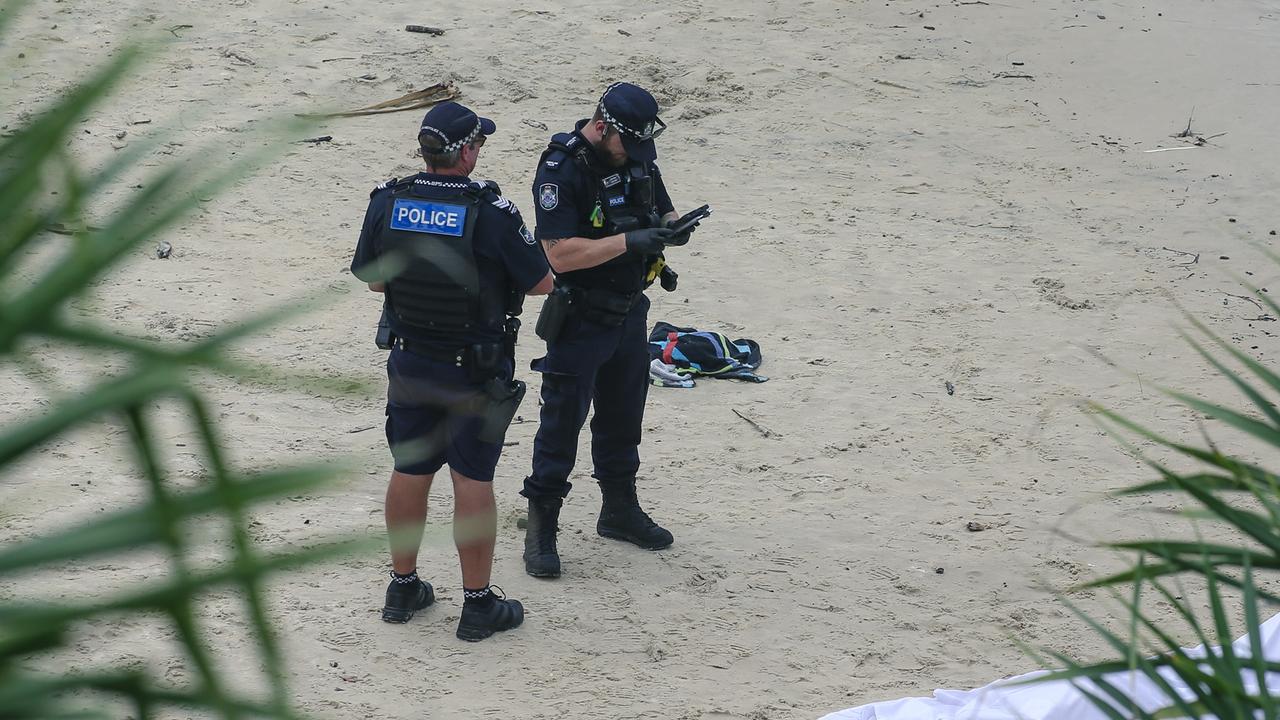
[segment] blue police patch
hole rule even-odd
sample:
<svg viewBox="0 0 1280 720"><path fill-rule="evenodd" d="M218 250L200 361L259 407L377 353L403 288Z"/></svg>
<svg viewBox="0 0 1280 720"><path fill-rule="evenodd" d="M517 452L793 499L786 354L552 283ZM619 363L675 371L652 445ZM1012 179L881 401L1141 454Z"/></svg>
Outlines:
<svg viewBox="0 0 1280 720"><path fill-rule="evenodd" d="M536 245L536 240L533 234L528 230L526 225L522 224L519 229L519 232L523 240L526 244L531 246Z"/></svg>
<svg viewBox="0 0 1280 720"><path fill-rule="evenodd" d="M559 190L558 185L551 183L547 183L540 186L539 191L539 204L545 210L553 210L558 206L559 198Z"/></svg>
<svg viewBox="0 0 1280 720"><path fill-rule="evenodd" d="M468 208L464 206L447 204L414 199L402 198L396 199L392 209L390 225L391 229L423 233L439 234L459 237L463 235Z"/></svg>
<svg viewBox="0 0 1280 720"><path fill-rule="evenodd" d="M615 196L608 199L608 203L610 207L622 206L625 202L625 196Z"/></svg>

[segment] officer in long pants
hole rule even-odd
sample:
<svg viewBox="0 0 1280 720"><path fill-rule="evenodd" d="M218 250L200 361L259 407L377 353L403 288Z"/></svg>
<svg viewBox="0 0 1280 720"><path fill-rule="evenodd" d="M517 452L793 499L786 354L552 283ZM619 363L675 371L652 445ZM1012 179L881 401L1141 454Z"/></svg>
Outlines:
<svg viewBox="0 0 1280 720"><path fill-rule="evenodd" d="M658 104L651 94L630 83L616 83L606 88L591 118L579 121L572 132L556 134L540 159L533 190L537 218L536 233L556 274L556 288L543 307L538 333L547 343L547 354L531 364L543 377L541 423L535 439L531 473L521 493L530 501L524 555L526 571L534 577L558 577L562 569L556 541L560 509L571 487L568 478L575 464L578 437L592 403L591 448L594 476L603 494L597 533L655 551L672 545L673 535L653 521L638 503L636 484L644 408L648 385L647 314L649 303L644 291L663 262L663 248L688 242L688 232L677 235L664 226L678 218L657 166L654 140L665 126L658 117Z"/></svg>

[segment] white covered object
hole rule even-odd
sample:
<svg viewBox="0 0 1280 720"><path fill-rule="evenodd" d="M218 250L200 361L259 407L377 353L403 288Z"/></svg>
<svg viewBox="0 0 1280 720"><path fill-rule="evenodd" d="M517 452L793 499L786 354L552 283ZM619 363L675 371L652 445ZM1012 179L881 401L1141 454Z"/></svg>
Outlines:
<svg viewBox="0 0 1280 720"><path fill-rule="evenodd" d="M828 714L820 720L1106 720L1106 715L1099 711L1087 697L1066 681L1058 681L1021 685L1014 684L1046 673L1038 671L998 681L974 690L936 690L932 698L911 698L875 703ZM1140 672L1121 672L1106 676L1109 682L1132 698L1145 710L1152 711L1170 704L1160 689ZM1265 657L1271 661L1280 661L1280 614L1266 621L1261 627L1261 640ZM1171 686L1187 699L1195 697L1168 667L1160 671ZM1231 645L1239 657L1250 657L1248 636L1243 636ZM1280 694L1280 675L1268 674L1267 687L1272 695ZM1246 673L1243 680L1250 691L1256 691L1257 683L1252 673ZM1191 657L1204 657L1204 645L1187 651ZM1091 687L1096 694L1102 692Z"/></svg>

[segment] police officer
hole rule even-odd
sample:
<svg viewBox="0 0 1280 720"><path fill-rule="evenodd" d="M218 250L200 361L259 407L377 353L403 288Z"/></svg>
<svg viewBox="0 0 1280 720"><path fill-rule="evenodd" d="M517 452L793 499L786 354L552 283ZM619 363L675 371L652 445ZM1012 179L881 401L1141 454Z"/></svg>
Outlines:
<svg viewBox="0 0 1280 720"><path fill-rule="evenodd" d="M544 306L538 332L547 342L547 356L533 361L533 369L543 373L541 423L535 439L532 471L521 492L530 501L524 556L527 574L537 577L559 577L561 565L556 543L560 508L571 487L568 478L575 462L578 437L592 402L596 413L591 423L593 474L602 491L602 507L597 524L597 533L655 551L673 544L673 534L656 524L638 503L636 487L642 419L648 386L647 313L650 304L644 293L666 245L687 243L688 233L679 238L664 226L678 217L658 170L654 140L665 126L658 117L658 104L650 93L631 83L614 83L605 90L591 119L578 121L573 132L556 134L540 159L533 187L537 218L536 233L556 274L556 290Z"/></svg>
<svg viewBox="0 0 1280 720"><path fill-rule="evenodd" d="M513 381L515 334L523 295L549 293L554 282L544 255L513 204L498 193L496 185L469 180L486 137L496 130L494 122L450 101L433 107L424 117L418 137L428 171L380 185L373 191L352 263L352 272L385 298L384 317L389 335L380 337L380 345L390 347L386 434L395 463L384 503L393 567L381 618L401 624L434 601L433 587L415 574L432 477L447 462L455 491L454 534L463 576L464 602L456 636L473 642L522 624L524 610L518 601L497 597L489 585L497 523L492 481L502 447L502 436L521 398L524 384Z"/></svg>

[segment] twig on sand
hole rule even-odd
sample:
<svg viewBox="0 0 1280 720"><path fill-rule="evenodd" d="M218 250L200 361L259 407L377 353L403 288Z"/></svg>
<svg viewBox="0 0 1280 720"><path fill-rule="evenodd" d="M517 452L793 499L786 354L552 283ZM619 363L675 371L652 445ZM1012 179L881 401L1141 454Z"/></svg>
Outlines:
<svg viewBox="0 0 1280 720"><path fill-rule="evenodd" d="M914 91L912 88L893 82L875 78L872 78L872 81L878 84L909 91Z"/></svg>
<svg viewBox="0 0 1280 720"><path fill-rule="evenodd" d="M1192 130L1192 121L1195 109L1194 105L1188 118L1188 121L1185 129L1181 132L1173 136L1176 138L1183 138L1192 137L1194 134Z"/></svg>
<svg viewBox="0 0 1280 720"><path fill-rule="evenodd" d="M1226 135L1226 132L1217 133L1212 135L1206 136L1192 130L1192 122L1195 108L1193 107L1188 119L1186 127L1181 131L1171 136L1177 139L1191 140L1194 146L1202 146L1208 143L1212 139Z"/></svg>
<svg viewBox="0 0 1280 720"><path fill-rule="evenodd" d="M1175 266L1182 267L1189 267L1189 266L1197 263L1200 257L1199 253L1188 252L1162 246L1161 249L1170 252L1176 253L1182 255L1192 257L1189 261L1181 263L1174 263Z"/></svg>
<svg viewBox="0 0 1280 720"><path fill-rule="evenodd" d="M1223 292L1223 294L1227 296L1247 301L1254 305L1260 311L1264 310L1263 306L1256 300L1250 297ZM1224 304L1226 304L1227 300L1224 300Z"/></svg>
<svg viewBox="0 0 1280 720"><path fill-rule="evenodd" d="M224 57L246 65L257 65L256 61L247 55L230 48L223 48L220 54Z"/></svg>
<svg viewBox="0 0 1280 720"><path fill-rule="evenodd" d="M436 36L444 35L445 30L441 28L417 25L406 25L405 30L409 32L429 34Z"/></svg>
<svg viewBox="0 0 1280 720"><path fill-rule="evenodd" d="M777 437L778 434L764 427L752 419L736 409L733 409L734 414L749 424L765 438L773 437Z"/></svg>
<svg viewBox="0 0 1280 720"><path fill-rule="evenodd" d="M1150 153L1185 150L1197 149L1200 145L1191 145L1187 146L1168 148L1157 148L1142 151L1145 153Z"/></svg>
<svg viewBox="0 0 1280 720"><path fill-rule="evenodd" d="M1197 146L1207 144L1210 140L1227 135L1227 132L1222 132L1207 136L1196 136L1195 143Z"/></svg>
<svg viewBox="0 0 1280 720"><path fill-rule="evenodd" d="M303 117L324 118L349 117L391 113L423 108L458 97L462 94L452 82L434 84L426 88L384 102L350 111L319 114L298 114Z"/></svg>

